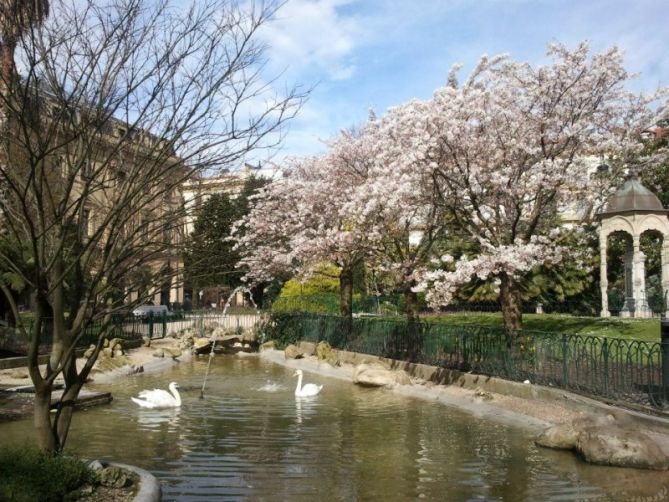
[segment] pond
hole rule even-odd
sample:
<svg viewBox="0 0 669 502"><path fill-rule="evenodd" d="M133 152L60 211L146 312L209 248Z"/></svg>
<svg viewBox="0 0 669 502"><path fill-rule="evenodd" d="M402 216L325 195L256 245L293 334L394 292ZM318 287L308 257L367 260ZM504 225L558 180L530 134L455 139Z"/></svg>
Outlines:
<svg viewBox="0 0 669 502"><path fill-rule="evenodd" d="M325 384L323 392L315 398L296 400L293 394L295 382L291 369L255 358L217 357L213 360L204 399L199 398L207 360L203 358L185 362L159 374L140 374L99 388L113 391L113 404L76 413L67 449L82 455L133 464L151 471L161 480L164 500L195 501L228 500L354 500L537 501L606 500L663 500L663 494L669 497L669 482L665 473L638 471L586 465L570 453L537 448L526 431L478 418L436 403L402 397L385 390L360 388L349 383L305 372L305 381ZM183 404L179 410L140 410L129 398L145 388L164 387L172 380L181 385ZM31 433L31 420L0 425L2 441L24 442Z"/></svg>

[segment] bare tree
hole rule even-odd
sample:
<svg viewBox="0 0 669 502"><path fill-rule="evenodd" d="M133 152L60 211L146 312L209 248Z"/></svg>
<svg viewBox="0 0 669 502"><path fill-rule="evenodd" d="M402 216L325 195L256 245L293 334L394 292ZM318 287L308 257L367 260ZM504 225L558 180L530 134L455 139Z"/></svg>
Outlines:
<svg viewBox="0 0 669 502"><path fill-rule="evenodd" d="M193 175L238 165L253 148L272 147L281 139L281 125L296 113L305 95L295 88L278 97L263 76L263 47L254 41L259 28L273 16L276 5L252 5L242 8L226 0L201 0L187 7L164 0L116 0L101 3L90 0L52 0L50 16L42 25L30 24L21 32L15 55L20 80L11 97L2 97L8 122L0 153L0 204L2 237L18 244L22 253L0 253L0 288L11 305L19 332L29 338L29 372L35 387L35 427L39 447L60 452L67 438L74 403L91 370L107 336L114 328L113 315L128 306L128 295L139 272L151 268L161 273L142 274L151 281L143 290L158 289L175 273L168 265L156 270L156 264L167 262L180 248L182 224L181 184ZM10 284L26 283L36 294L36 306L33 324L22 323ZM93 325L99 332L94 353L78 368L74 350ZM66 384L55 414L50 414L53 383L61 373ZM52 338L49 363L42 369L38 364L38 347L48 338Z"/></svg>

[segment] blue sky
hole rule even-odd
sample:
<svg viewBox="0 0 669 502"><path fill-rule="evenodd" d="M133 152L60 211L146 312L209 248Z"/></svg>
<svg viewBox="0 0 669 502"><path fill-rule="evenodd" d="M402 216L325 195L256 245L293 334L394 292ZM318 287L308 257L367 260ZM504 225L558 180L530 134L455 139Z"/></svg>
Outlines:
<svg viewBox="0 0 669 502"><path fill-rule="evenodd" d="M291 123L283 148L274 158L317 153L325 150L322 141L334 136L338 131L364 121L371 107L380 114L388 108L414 98L428 99L435 89L445 83L449 68L456 63L464 63L461 75L467 75L482 54L509 53L514 59L539 64L544 61L546 45L554 40L572 47L585 38L597 52L616 44L625 50L627 70L641 74L631 88L650 92L659 86L669 86L669 0L307 0L288 0L263 32L263 39L269 44L269 72L282 71L285 81L315 88L299 116Z"/></svg>

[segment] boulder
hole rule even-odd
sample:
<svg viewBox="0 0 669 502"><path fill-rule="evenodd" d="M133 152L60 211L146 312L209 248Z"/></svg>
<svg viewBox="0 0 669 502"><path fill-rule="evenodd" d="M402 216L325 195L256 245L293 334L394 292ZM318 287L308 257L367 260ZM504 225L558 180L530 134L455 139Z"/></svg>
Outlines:
<svg viewBox="0 0 669 502"><path fill-rule="evenodd" d="M165 357L165 351L163 348L159 348L152 354L154 358L155 357L161 358Z"/></svg>
<svg viewBox="0 0 669 502"><path fill-rule="evenodd" d="M95 460L90 461L87 463L87 467L92 470L97 472L98 471L102 471L105 467L99 460L95 459Z"/></svg>
<svg viewBox="0 0 669 502"><path fill-rule="evenodd" d="M112 361L114 361L115 366L120 367L128 365L130 365L130 362L126 356L122 354L123 355L118 355L112 358Z"/></svg>
<svg viewBox="0 0 669 502"><path fill-rule="evenodd" d="M549 448L571 450L575 448L576 446L579 434L579 430L575 427L573 423L568 423L566 424L560 424L547 429L534 441L537 445Z"/></svg>
<svg viewBox="0 0 669 502"><path fill-rule="evenodd" d="M663 470L669 469L669 460L660 447L649 437L640 431L623 429L618 427L593 427L584 430L579 434L576 446L576 450L587 462L595 464L646 469Z"/></svg>
<svg viewBox="0 0 669 502"><path fill-rule="evenodd" d="M123 355L118 355L112 358L113 354L110 348L105 348L99 354L95 366L97 371L107 371L116 369L129 364L128 359Z"/></svg>
<svg viewBox="0 0 669 502"><path fill-rule="evenodd" d="M84 352L83 357L88 359L89 358L90 358L95 350L96 346L94 344L90 344L88 349Z"/></svg>
<svg viewBox="0 0 669 502"><path fill-rule="evenodd" d="M164 357L171 357L172 359L176 359L182 355L182 351L180 348L176 347L165 347L167 348L163 348Z"/></svg>
<svg viewBox="0 0 669 502"><path fill-rule="evenodd" d="M353 375L353 383L365 386L382 387L391 387L398 384L406 384L410 383L410 377L402 370L390 370L380 365L360 364L355 369Z"/></svg>
<svg viewBox="0 0 669 502"><path fill-rule="evenodd" d="M193 351L197 354L203 354L208 353L211 349L211 339L204 337L202 338L198 338L194 340L193 345Z"/></svg>
<svg viewBox="0 0 669 502"><path fill-rule="evenodd" d="M276 344L274 340L271 340L266 342L261 345L261 350L272 350L276 349Z"/></svg>
<svg viewBox="0 0 669 502"><path fill-rule="evenodd" d="M192 334L188 333L184 334L181 339L179 344L182 349L187 349L193 347L195 338Z"/></svg>
<svg viewBox="0 0 669 502"><path fill-rule="evenodd" d="M231 347L237 343L241 343L241 337L235 334L231 335L232 334L227 334L216 339L216 344L225 347Z"/></svg>
<svg viewBox="0 0 669 502"><path fill-rule="evenodd" d="M595 464L646 469L664 470L669 469L669 459L659 446L647 435L637 429L639 427L624 417L616 417L611 414L597 416L591 415L577 418L570 423L560 424L549 428L540 435L535 441L537 445L550 448L572 450L576 452L587 462Z"/></svg>
<svg viewBox="0 0 669 502"><path fill-rule="evenodd" d="M333 349L328 342L324 341L320 341L317 345L315 350L317 358L320 360L328 360L332 354Z"/></svg>
<svg viewBox="0 0 669 502"><path fill-rule="evenodd" d="M122 350L123 350L122 340L118 338L114 338L110 340L109 339L109 343L108 347L112 349L112 351L116 350L116 347L119 347L121 351Z"/></svg>
<svg viewBox="0 0 669 502"><path fill-rule="evenodd" d="M615 417L611 414L601 415L587 414L576 418L570 422L556 425L548 428L535 440L536 444L543 447L568 450L575 449L579 435L583 430L595 427L602 427L613 426L617 423Z"/></svg>
<svg viewBox="0 0 669 502"><path fill-rule="evenodd" d="M304 357L304 355L302 351L296 346L292 344L290 344L285 348L284 353L286 359L299 359Z"/></svg>

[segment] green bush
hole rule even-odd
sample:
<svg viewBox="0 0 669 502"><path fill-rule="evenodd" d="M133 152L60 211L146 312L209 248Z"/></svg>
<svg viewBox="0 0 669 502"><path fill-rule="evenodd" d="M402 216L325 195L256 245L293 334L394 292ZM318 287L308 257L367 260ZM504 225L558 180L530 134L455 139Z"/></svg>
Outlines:
<svg viewBox="0 0 669 502"><path fill-rule="evenodd" d="M302 330L301 328L302 316L297 316L292 313L278 312L280 313L273 313L271 317L265 321L261 328L265 339L275 341L277 348L282 349L288 345L296 342L301 339Z"/></svg>
<svg viewBox="0 0 669 502"><path fill-rule="evenodd" d="M76 500L70 494L85 484L95 482L95 473L89 469L78 459L66 456L55 456L41 451L33 447L1 447L0 452L0 500L8 500L19 502Z"/></svg>

